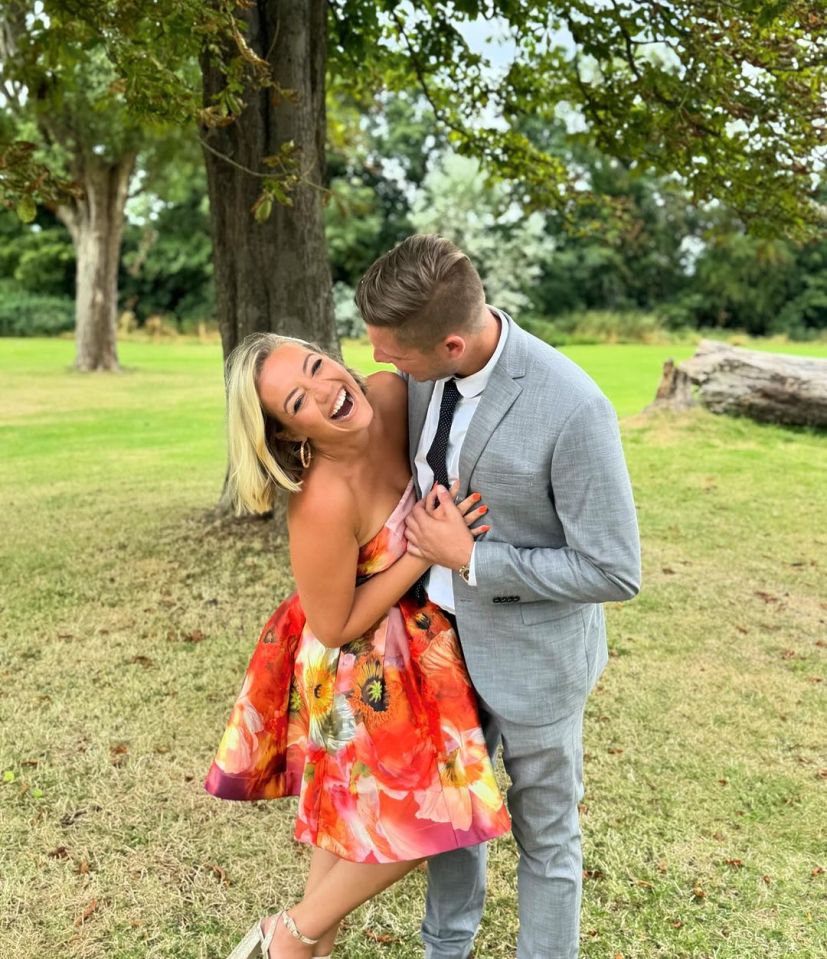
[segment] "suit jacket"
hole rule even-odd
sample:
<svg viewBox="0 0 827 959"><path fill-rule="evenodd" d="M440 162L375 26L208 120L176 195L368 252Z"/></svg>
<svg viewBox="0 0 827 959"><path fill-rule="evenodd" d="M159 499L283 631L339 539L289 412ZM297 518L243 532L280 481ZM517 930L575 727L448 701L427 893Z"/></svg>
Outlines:
<svg viewBox="0 0 827 959"><path fill-rule="evenodd" d="M602 602L628 600L640 590L640 554L636 514L614 408L589 376L563 354L529 334L502 313L510 326L508 339L472 419L460 455L460 492L478 491L489 508L491 529L475 546L476 587L468 585L455 572L453 582L459 635L471 679L484 701L505 718L532 725L550 723L580 707L609 659ZM413 462L434 383L417 383L409 379L409 421L410 455Z"/></svg>

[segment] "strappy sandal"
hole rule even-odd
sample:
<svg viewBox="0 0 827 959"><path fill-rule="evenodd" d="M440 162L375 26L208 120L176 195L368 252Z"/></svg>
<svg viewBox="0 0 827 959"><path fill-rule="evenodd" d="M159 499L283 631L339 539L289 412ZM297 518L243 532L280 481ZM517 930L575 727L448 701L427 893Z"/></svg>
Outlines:
<svg viewBox="0 0 827 959"><path fill-rule="evenodd" d="M306 945L315 945L319 940L304 936L298 929L293 919L285 910L277 914L268 932L264 932L261 920L257 921L248 931L229 956L228 959L253 959L258 950L264 959L269 959L269 948L280 920L292 936ZM316 959L331 959L331 955L327 957L316 957Z"/></svg>

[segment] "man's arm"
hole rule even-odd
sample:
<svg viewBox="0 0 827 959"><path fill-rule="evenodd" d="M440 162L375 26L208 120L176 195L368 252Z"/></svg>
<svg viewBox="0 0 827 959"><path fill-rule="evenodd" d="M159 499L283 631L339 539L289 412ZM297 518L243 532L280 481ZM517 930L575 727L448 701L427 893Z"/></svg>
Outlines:
<svg viewBox="0 0 827 959"><path fill-rule="evenodd" d="M566 537L565 547L521 547L483 538L473 545L472 580L482 602L507 593L519 596L522 601L549 600L559 602L597 603L631 599L640 589L640 559L638 530L633 498L614 409L605 397L597 396L577 409L563 427L553 454L550 479L556 510ZM459 526L449 497L442 493L443 509L433 516L419 504L408 521L407 535L417 552L433 563L457 569L470 550L470 544L459 539ZM497 517L492 515L492 525L495 538Z"/></svg>
<svg viewBox="0 0 827 959"><path fill-rule="evenodd" d="M640 548L635 506L614 410L606 397L598 396L578 408L567 420L555 445L550 478L556 510L566 537L565 547L517 547L501 542L482 540L476 544L474 562L477 587L485 597L513 593L523 601L542 600L588 603L628 600L640 589ZM496 516L492 522L496 535Z"/></svg>

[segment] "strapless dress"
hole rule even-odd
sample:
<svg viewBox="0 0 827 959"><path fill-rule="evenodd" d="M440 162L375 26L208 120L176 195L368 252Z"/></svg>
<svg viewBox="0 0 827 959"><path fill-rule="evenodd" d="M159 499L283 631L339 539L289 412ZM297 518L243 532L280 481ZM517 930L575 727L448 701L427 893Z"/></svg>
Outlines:
<svg viewBox="0 0 827 959"><path fill-rule="evenodd" d="M428 601L418 603L410 592L364 635L338 648L326 648L310 631L297 593L280 604L263 628L204 787L224 800L253 800L299 796L295 839L321 847L349 861L378 863L417 859L491 839L508 831L510 823L480 728L475 698L454 628L441 609ZM384 527L359 552L357 574L358 584L388 568L406 552L405 519L416 499L412 480Z"/></svg>

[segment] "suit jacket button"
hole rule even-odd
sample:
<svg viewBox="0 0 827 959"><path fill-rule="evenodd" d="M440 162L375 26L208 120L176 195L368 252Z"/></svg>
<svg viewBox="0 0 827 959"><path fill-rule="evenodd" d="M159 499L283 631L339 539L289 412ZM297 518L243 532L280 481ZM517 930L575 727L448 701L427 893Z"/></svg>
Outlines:
<svg viewBox="0 0 827 959"><path fill-rule="evenodd" d="M493 597L493 602L496 603L500 603L502 602L502 598L500 597Z"/></svg>

